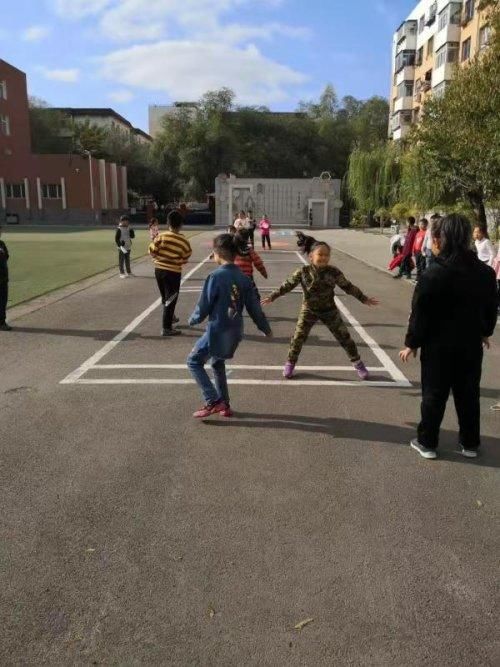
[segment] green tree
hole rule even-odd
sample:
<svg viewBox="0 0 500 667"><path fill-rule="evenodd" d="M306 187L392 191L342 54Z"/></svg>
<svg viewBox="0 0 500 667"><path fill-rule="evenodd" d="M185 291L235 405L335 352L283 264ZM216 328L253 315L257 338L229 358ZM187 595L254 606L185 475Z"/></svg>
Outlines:
<svg viewBox="0 0 500 667"><path fill-rule="evenodd" d="M46 101L36 97L30 97L29 102L29 109L31 136L31 144L33 153L65 153L72 152L73 144L73 131L71 119L61 112L51 108Z"/></svg>

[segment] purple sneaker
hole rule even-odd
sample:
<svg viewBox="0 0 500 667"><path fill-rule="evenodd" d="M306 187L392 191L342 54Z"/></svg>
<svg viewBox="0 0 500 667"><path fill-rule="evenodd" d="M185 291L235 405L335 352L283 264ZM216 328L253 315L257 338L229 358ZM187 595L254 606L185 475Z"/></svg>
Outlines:
<svg viewBox="0 0 500 667"><path fill-rule="evenodd" d="M283 372L283 376L287 379L291 379L293 376L295 367L295 363L288 361L287 361L284 367Z"/></svg>
<svg viewBox="0 0 500 667"><path fill-rule="evenodd" d="M364 363L360 359L360 361L354 364L354 368L355 368L360 379L364 381L368 379L370 375Z"/></svg>

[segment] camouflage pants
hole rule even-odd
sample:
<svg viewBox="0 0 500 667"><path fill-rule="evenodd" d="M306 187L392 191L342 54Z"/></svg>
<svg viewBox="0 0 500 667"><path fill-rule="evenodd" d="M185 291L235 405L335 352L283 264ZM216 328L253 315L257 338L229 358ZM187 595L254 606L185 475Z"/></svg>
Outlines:
<svg viewBox="0 0 500 667"><path fill-rule="evenodd" d="M297 363L302 348L308 337L313 326L319 321L326 325L336 339L346 352L351 362L356 362L360 360L360 356L356 345L351 337L343 320L338 310L336 309L324 312L315 312L306 307L302 307L293 338L292 338L288 355L288 360L293 363Z"/></svg>

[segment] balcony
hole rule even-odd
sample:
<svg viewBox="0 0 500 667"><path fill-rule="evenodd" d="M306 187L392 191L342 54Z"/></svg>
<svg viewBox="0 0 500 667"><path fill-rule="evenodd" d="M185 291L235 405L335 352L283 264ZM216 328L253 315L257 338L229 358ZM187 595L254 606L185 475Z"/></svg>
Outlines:
<svg viewBox="0 0 500 667"><path fill-rule="evenodd" d="M396 100L394 107L394 113L398 112L410 110L413 108L413 96L404 96L406 97L401 97Z"/></svg>
<svg viewBox="0 0 500 667"><path fill-rule="evenodd" d="M437 2L434 2L429 11L429 14L425 23L427 27L431 26L436 20L437 16Z"/></svg>
<svg viewBox="0 0 500 667"><path fill-rule="evenodd" d="M398 73L402 70L407 67L414 67L416 55L416 50L404 50L397 54L395 61L395 73Z"/></svg>
<svg viewBox="0 0 500 667"><path fill-rule="evenodd" d="M395 86L399 85L405 81L413 81L415 74L415 70L414 66L407 66L397 72L395 79Z"/></svg>
<svg viewBox="0 0 500 667"><path fill-rule="evenodd" d="M399 141L401 140L408 135L411 127L409 123L408 125L404 125L399 127L393 131L392 136L393 140L395 141Z"/></svg>
<svg viewBox="0 0 500 667"><path fill-rule="evenodd" d="M434 50L437 51L438 50L447 43L452 42L452 43L460 41L461 31L460 25L450 23L444 28L440 31L434 36Z"/></svg>
<svg viewBox="0 0 500 667"><path fill-rule="evenodd" d="M398 129L402 127L411 126L412 113L410 110L406 110L406 111L394 113L391 119L390 124L390 128L393 133Z"/></svg>
<svg viewBox="0 0 500 667"><path fill-rule="evenodd" d="M406 21L401 25L396 34L396 40L398 44L408 37L415 36L417 33L417 21L413 20L409 20L411 21Z"/></svg>

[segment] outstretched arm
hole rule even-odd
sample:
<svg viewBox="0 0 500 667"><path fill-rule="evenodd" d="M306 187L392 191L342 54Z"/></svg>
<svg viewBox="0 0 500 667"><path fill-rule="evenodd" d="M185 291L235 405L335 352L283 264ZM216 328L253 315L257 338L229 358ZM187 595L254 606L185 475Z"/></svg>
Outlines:
<svg viewBox="0 0 500 667"><path fill-rule="evenodd" d="M298 269L276 290L268 297L262 300L262 305L267 305L271 303L278 298L290 292L301 283L302 273L303 269Z"/></svg>
<svg viewBox="0 0 500 667"><path fill-rule="evenodd" d="M263 277L267 279L268 275L263 261L257 252L250 250L250 256L255 267Z"/></svg>
<svg viewBox="0 0 500 667"><path fill-rule="evenodd" d="M199 324L205 320L210 314L217 295L217 288L213 276L209 276L205 283L199 300L188 322L190 326L193 326Z"/></svg>
<svg viewBox="0 0 500 667"><path fill-rule="evenodd" d="M252 286L245 291L245 306L250 316L259 330L263 332L267 336L272 336L272 331L270 325L264 313L260 304L256 293Z"/></svg>
<svg viewBox="0 0 500 667"><path fill-rule="evenodd" d="M337 284L342 290L348 294L353 296L361 302L365 304L371 305L375 305L375 299L371 299L364 294L361 290L350 282L344 275L340 270L336 269L335 279Z"/></svg>

